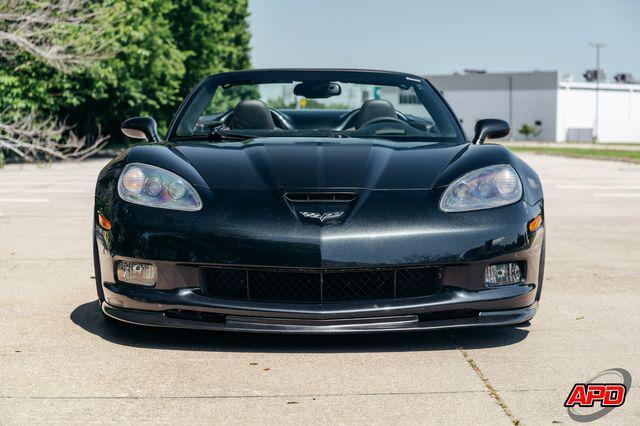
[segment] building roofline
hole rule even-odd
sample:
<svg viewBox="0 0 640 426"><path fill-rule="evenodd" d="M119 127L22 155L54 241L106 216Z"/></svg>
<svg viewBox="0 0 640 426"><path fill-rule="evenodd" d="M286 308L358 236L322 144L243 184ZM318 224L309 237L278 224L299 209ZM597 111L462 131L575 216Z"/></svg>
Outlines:
<svg viewBox="0 0 640 426"><path fill-rule="evenodd" d="M429 78L454 77L468 77L497 76L520 75L545 74L550 74L555 73L559 75L562 73L558 70L533 70L531 71L515 71L511 72L507 71L502 72L492 72L488 71L485 73L467 73L461 72L446 74L421 74L422 77L427 79Z"/></svg>
<svg viewBox="0 0 640 426"><path fill-rule="evenodd" d="M586 89L595 90L597 86L599 90L628 91L640 91L640 83L623 83L601 82L597 85L596 82L587 82L563 81L559 81L559 88L580 89Z"/></svg>

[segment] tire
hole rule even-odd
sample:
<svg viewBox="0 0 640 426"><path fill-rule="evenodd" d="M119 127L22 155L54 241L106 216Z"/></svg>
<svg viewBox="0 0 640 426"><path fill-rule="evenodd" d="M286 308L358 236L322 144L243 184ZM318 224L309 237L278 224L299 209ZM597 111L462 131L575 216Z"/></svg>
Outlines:
<svg viewBox="0 0 640 426"><path fill-rule="evenodd" d="M92 236L93 244L94 275L98 300L98 308L102 316L106 322L113 323L117 322L117 321L105 314L102 309L102 304L105 300L104 292L101 283L101 274L99 258L97 242L95 236Z"/></svg>
<svg viewBox="0 0 640 426"><path fill-rule="evenodd" d="M96 286L96 290L99 304L101 304L105 299L105 298L101 283L101 274L99 256L98 252L98 248L95 236L92 237L93 243L93 252L94 274L95 282Z"/></svg>
<svg viewBox="0 0 640 426"><path fill-rule="evenodd" d="M540 301L543 283L545 263L546 241L546 237L545 237L542 244L541 254L540 261L539 269L538 286L535 300L539 302Z"/></svg>

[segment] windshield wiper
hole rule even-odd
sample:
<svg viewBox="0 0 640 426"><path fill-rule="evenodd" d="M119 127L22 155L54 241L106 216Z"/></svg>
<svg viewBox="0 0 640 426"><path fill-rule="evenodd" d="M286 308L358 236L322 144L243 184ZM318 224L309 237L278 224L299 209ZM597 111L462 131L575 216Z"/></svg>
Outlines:
<svg viewBox="0 0 640 426"><path fill-rule="evenodd" d="M333 131L332 133L331 131L331 137L336 138L351 138L354 136L349 135L349 134L337 131Z"/></svg>
<svg viewBox="0 0 640 426"><path fill-rule="evenodd" d="M228 133L224 131L219 127L215 127L207 136L208 140L216 142L224 140L241 141L257 137L255 135L251 135L232 133Z"/></svg>
<svg viewBox="0 0 640 426"><path fill-rule="evenodd" d="M280 134L277 132L271 133L273 134L268 133L257 135L241 134L233 132L231 133L221 128L223 127L216 127L208 134L208 139L213 141L230 140L235 140L240 141L260 137L273 137L277 136L300 137L310 137L317 136L312 134L308 135L302 134ZM323 137L342 138L351 138L352 136L343 132L337 131L331 131Z"/></svg>
<svg viewBox="0 0 640 426"><path fill-rule="evenodd" d="M176 138L176 140L197 140L206 139L213 142L228 141L245 141L250 139L281 136L292 137L318 137L341 138L352 138L354 136L345 132L339 131L323 131L320 136L316 133L304 134L288 133L282 134L278 132L261 132L261 134L249 134L235 133L234 131L224 130L221 125L210 131L208 134L194 135Z"/></svg>

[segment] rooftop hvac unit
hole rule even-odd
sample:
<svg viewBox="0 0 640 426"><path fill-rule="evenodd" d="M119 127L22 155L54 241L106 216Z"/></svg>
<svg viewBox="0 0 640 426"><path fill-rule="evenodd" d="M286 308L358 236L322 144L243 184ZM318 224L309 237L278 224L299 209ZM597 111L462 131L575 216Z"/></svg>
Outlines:
<svg viewBox="0 0 640 426"><path fill-rule="evenodd" d="M583 75L586 81L591 82L597 81L601 81L605 80L605 74L604 70L600 69L596 70L597 69L588 69L590 70L586 70L586 71Z"/></svg>
<svg viewBox="0 0 640 426"><path fill-rule="evenodd" d="M626 84L635 83L635 81L631 73L619 73L614 76L614 80L618 83L624 83Z"/></svg>

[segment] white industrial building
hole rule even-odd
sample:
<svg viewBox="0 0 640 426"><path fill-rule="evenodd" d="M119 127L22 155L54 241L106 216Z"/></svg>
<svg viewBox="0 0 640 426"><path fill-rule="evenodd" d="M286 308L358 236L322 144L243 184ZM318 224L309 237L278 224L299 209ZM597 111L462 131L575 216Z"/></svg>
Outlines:
<svg viewBox="0 0 640 426"><path fill-rule="evenodd" d="M429 80L444 96L456 113L469 137L473 135L475 122L482 118L500 118L508 121L512 127L512 138L518 140L526 139L518 131L524 123L539 128L539 134L533 139L548 141L591 141L597 136L599 142L640 142L640 84L596 82L576 82L562 77L558 71L542 71L538 72L492 73L473 73L426 76ZM410 114L412 98L383 89L382 97L391 101L401 109ZM598 118L596 124L596 96L598 96Z"/></svg>

